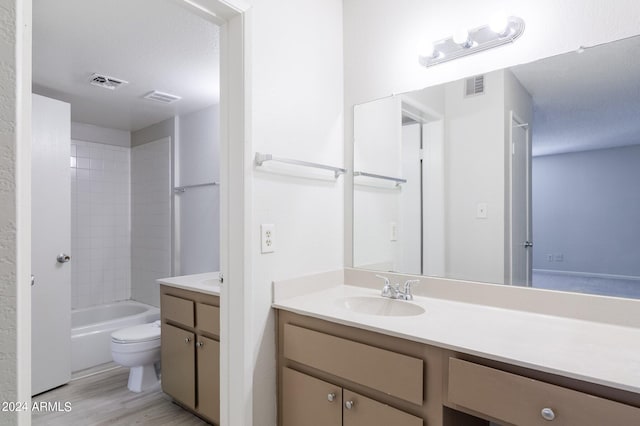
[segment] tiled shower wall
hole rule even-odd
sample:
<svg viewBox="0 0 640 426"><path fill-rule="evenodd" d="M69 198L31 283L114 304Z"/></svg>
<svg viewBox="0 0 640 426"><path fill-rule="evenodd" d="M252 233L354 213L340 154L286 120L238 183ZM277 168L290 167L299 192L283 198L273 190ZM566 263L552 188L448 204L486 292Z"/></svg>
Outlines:
<svg viewBox="0 0 640 426"><path fill-rule="evenodd" d="M71 140L71 249L72 257L71 268L72 308L76 309L130 298L131 286L130 182L130 148L119 147L105 144Z"/></svg>

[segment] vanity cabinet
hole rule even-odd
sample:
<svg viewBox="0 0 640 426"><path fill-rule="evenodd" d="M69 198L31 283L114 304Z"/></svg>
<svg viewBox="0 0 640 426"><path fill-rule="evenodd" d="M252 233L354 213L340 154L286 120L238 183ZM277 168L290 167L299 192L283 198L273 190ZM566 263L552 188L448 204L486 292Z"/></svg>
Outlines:
<svg viewBox="0 0 640 426"><path fill-rule="evenodd" d="M413 342L335 324L278 310L278 336L279 426L330 425L359 426L418 426L441 423L442 412L441 389L442 378L440 365L442 360L440 352L434 348Z"/></svg>
<svg viewBox="0 0 640 426"><path fill-rule="evenodd" d="M327 426L420 426L424 425L422 419L386 405L349 390L285 367L283 374L283 398L286 403L282 415L282 426L291 426L320 425Z"/></svg>
<svg viewBox="0 0 640 426"><path fill-rule="evenodd" d="M278 426L334 425L363 426L487 426L491 424L526 426L558 425L563 426L617 426L640 425L640 395L620 390L432 346L297 314L278 309Z"/></svg>
<svg viewBox="0 0 640 426"><path fill-rule="evenodd" d="M210 295L161 285L161 318L162 322L161 345L162 390L169 395L180 405L208 421L219 425L219 352L219 297Z"/></svg>

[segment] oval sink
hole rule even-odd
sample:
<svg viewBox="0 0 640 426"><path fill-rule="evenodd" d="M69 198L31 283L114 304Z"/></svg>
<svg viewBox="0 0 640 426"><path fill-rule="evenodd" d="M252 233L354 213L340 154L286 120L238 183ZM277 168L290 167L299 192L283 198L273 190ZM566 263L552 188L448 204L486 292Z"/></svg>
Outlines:
<svg viewBox="0 0 640 426"><path fill-rule="evenodd" d="M340 298L337 302L339 306L353 312L363 314L383 316L415 316L425 313L425 309L418 305L407 301L395 300L381 297L359 296Z"/></svg>

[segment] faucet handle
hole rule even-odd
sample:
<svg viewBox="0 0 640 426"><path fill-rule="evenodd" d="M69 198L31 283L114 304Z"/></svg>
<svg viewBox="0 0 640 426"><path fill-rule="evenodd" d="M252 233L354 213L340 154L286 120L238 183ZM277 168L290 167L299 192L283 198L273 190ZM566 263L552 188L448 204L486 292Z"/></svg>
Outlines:
<svg viewBox="0 0 640 426"><path fill-rule="evenodd" d="M385 286L389 286L390 285L390 281L389 278L381 275L377 275L376 273L376 277L384 280L384 284Z"/></svg>
<svg viewBox="0 0 640 426"><path fill-rule="evenodd" d="M421 280L417 279L413 279L413 280L406 280L403 287L406 299L407 300L412 300L413 296L411 291L412 285L419 284Z"/></svg>
<svg viewBox="0 0 640 426"><path fill-rule="evenodd" d="M384 280L384 286L381 293L382 297L385 297L394 298L397 293L397 285L398 287L397 283L395 288L394 289L388 277L377 275L375 276L377 277Z"/></svg>
<svg viewBox="0 0 640 426"><path fill-rule="evenodd" d="M409 280L405 281L404 286L403 286L405 290L410 290L412 286L413 285L421 283L419 279L412 279L414 280Z"/></svg>

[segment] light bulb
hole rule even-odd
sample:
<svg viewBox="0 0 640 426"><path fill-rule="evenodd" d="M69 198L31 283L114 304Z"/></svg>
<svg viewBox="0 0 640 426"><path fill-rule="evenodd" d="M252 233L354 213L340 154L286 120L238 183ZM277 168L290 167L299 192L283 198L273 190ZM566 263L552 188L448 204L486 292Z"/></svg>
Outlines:
<svg viewBox="0 0 640 426"><path fill-rule="evenodd" d="M420 45L419 50L419 56L422 57L430 57L434 56L435 48L435 44L431 42L425 42Z"/></svg>
<svg viewBox="0 0 640 426"><path fill-rule="evenodd" d="M454 43L458 44L464 47L469 47L470 43L468 30L464 29L459 29L454 32L452 38L454 42Z"/></svg>
<svg viewBox="0 0 640 426"><path fill-rule="evenodd" d="M489 26L492 31L500 35L505 35L508 30L509 22L507 14L500 14L493 17L490 22Z"/></svg>

